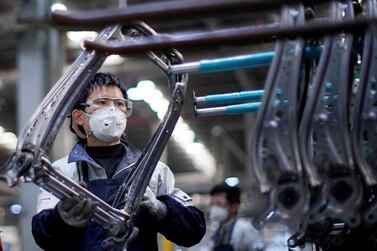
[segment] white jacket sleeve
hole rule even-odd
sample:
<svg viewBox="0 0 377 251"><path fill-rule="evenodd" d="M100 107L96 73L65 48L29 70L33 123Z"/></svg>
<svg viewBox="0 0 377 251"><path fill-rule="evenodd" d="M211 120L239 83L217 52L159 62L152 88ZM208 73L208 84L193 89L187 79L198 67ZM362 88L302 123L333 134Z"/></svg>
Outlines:
<svg viewBox="0 0 377 251"><path fill-rule="evenodd" d="M157 165L155 170L151 178L149 185L152 190L156 196L169 195L173 197L177 201L185 206L192 206L192 200L190 196L181 190L175 187L175 180L174 176L172 172L168 166L162 162L159 162Z"/></svg>
<svg viewBox="0 0 377 251"><path fill-rule="evenodd" d="M233 230L231 242L233 245L235 250L246 251L259 251L264 249L265 245L264 243L262 234L256 229L252 226L252 224L245 219L241 218L237 220L236 225L235 225Z"/></svg>
<svg viewBox="0 0 377 251"><path fill-rule="evenodd" d="M78 175L76 169L76 164L74 163L68 163L68 158L67 156L63 158L56 161L52 164L53 167L57 169L61 172L67 177L72 179L76 181L78 181ZM59 201L57 197L43 189L42 188L38 196L37 203L37 210L36 208L37 213L38 213L43 210L47 209L54 208Z"/></svg>
<svg viewBox="0 0 377 251"><path fill-rule="evenodd" d="M54 208L59 201L59 199L50 193L43 189L39 189L41 190L38 196L37 205L37 213L41 212L43 210L47 209Z"/></svg>

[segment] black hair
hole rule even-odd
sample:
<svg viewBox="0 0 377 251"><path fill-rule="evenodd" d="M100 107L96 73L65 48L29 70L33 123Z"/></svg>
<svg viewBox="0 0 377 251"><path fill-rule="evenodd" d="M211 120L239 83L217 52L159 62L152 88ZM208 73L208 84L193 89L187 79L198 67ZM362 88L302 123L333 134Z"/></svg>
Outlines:
<svg viewBox="0 0 377 251"><path fill-rule="evenodd" d="M89 82L78 100L73 107L72 110L76 109L80 109L82 110L86 107L81 104L86 103L87 99L92 92L96 87L109 86L114 86L118 87L121 91L125 99L127 99L128 98L125 85L123 81L121 79L114 75L110 73L105 73L97 72ZM82 126L78 126L79 130L84 134L85 134L85 130ZM72 127L72 118L71 116L70 127L71 132L75 133L76 134Z"/></svg>
<svg viewBox="0 0 377 251"><path fill-rule="evenodd" d="M89 82L87 86L74 106L73 109L83 109L82 103L85 103L88 97L91 93L96 87L109 86L114 86L118 87L121 91L125 99L127 99L128 98L125 85L123 81L121 79L114 75L110 73L105 73L97 72Z"/></svg>
<svg viewBox="0 0 377 251"><path fill-rule="evenodd" d="M239 186L230 186L226 183L224 182L216 185L211 189L210 194L212 196L217 194L224 193L226 194L227 200L231 205L235 203L241 204L240 203L240 197L241 191Z"/></svg>

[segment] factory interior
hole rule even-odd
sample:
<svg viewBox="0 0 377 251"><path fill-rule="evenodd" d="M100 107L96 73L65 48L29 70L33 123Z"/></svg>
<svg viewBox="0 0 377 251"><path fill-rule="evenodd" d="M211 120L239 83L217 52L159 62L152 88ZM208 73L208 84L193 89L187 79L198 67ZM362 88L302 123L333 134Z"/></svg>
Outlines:
<svg viewBox="0 0 377 251"><path fill-rule="evenodd" d="M52 247L46 248L37 241L36 218L38 196L43 189L63 201L77 195L96 202L89 221L97 223L110 232L108 224L118 224L127 211L127 222L132 221L152 182L151 176L159 160L169 167L174 176L175 186L191 198L190 205L203 214L205 234L187 246L157 230L157 250L166 251L256 251L377 250L376 224L377 144L377 103L375 79L377 75L377 0L371 0L207 0L0 0L0 240L4 251L59 250ZM55 168L53 162L69 154L80 136L71 129L73 106L84 92L85 86L96 72L109 73L122 80L127 91L127 100L132 102L132 115L128 116L122 140L143 152L136 164L134 179L128 177L128 203L124 210L111 208L104 202L97 203L89 190L49 170ZM212 243L221 232L222 222L211 219L213 203L211 189L219 183L240 189L240 201L237 205L237 216L245 220L253 230L241 234L254 241L245 249L237 248L230 236L232 249L214 248ZM147 250L131 244L134 239L124 229L125 243L112 249L90 247L62 250ZM194 234L181 230L179 239ZM368 243L370 250L357 245L358 241ZM169 207L165 218L186 216L171 216ZM57 203L55 209L64 220ZM138 236L145 234L141 227ZM180 196L168 193L162 196Z"/></svg>

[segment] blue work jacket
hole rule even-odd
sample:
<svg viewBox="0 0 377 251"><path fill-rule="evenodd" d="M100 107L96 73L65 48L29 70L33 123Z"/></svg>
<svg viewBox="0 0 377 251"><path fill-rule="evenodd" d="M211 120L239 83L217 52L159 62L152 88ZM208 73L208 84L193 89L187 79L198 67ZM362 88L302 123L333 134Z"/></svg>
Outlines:
<svg viewBox="0 0 377 251"><path fill-rule="evenodd" d="M198 243L205 234L205 220L202 212L192 205L191 198L180 189L175 188L173 174L165 164L159 161L150 181L149 186L159 200L167 206L167 214L162 220L156 220L140 208L132 220L139 231L135 240L127 247L127 251L151 251L158 250L157 243L157 233L161 233L169 240L180 246L189 247ZM85 228L74 228L63 221L57 211L56 206L59 201L55 196L42 189L38 199L37 213L32 219L32 232L36 242L43 250L54 251L64 250L81 251L102 251L101 243L107 236L107 232L100 225L91 221ZM140 155L140 151L130 145L123 143L126 149L126 153L117 168L113 177L109 180L104 169L87 154L84 145L77 143L69 155L53 163L53 166L75 181L84 180L87 184L88 190L96 195L111 205L118 189ZM87 175L83 175L78 162L84 162L88 165Z"/></svg>

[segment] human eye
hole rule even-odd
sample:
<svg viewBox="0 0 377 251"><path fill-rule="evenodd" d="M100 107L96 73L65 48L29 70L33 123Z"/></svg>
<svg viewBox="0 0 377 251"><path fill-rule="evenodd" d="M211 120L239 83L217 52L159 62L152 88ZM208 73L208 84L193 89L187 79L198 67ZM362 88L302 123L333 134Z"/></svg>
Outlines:
<svg viewBox="0 0 377 251"><path fill-rule="evenodd" d="M98 98L94 100L93 103L94 104L98 106L103 106L107 105L108 101L107 103L106 99L102 98Z"/></svg>
<svg viewBox="0 0 377 251"><path fill-rule="evenodd" d="M115 102L116 106L121 107L125 107L126 106L125 101L120 99L121 100L115 100Z"/></svg>

